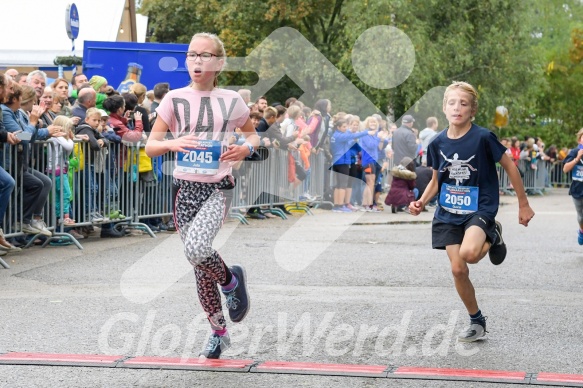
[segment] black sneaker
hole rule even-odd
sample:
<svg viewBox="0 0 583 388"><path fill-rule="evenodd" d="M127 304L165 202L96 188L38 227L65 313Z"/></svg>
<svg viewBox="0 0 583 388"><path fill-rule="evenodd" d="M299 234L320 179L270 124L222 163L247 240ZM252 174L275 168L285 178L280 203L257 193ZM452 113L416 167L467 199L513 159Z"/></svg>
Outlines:
<svg viewBox="0 0 583 388"><path fill-rule="evenodd" d="M114 228L110 228L108 229L101 229L100 236L102 238L120 238L125 236L125 233L122 232Z"/></svg>
<svg viewBox="0 0 583 388"><path fill-rule="evenodd" d="M176 231L176 227L173 218L171 218L166 225L168 231Z"/></svg>
<svg viewBox="0 0 583 388"><path fill-rule="evenodd" d="M497 220L495 223L495 230L497 234L497 240L495 244L492 244L489 250L489 255L491 262L495 265L500 265L505 259L507 253L507 249L502 236L502 226Z"/></svg>
<svg viewBox="0 0 583 388"><path fill-rule="evenodd" d="M458 336L458 342L474 342L484 337L487 332L486 329L486 316L482 322L483 323L475 323L471 322L470 325L460 332Z"/></svg>
<svg viewBox="0 0 583 388"><path fill-rule="evenodd" d="M217 335L219 334L212 333L209 338L206 346L200 354L208 359L216 359L220 358L221 353L226 350L230 347L230 338L228 334L221 336Z"/></svg>
<svg viewBox="0 0 583 388"><path fill-rule="evenodd" d="M236 278L238 282L237 286L229 292L223 292L226 297L226 306L229 311L229 315L232 322L239 322L243 320L247 314L250 306L250 299L247 291L245 270L240 265L235 265L229 268L231 272Z"/></svg>

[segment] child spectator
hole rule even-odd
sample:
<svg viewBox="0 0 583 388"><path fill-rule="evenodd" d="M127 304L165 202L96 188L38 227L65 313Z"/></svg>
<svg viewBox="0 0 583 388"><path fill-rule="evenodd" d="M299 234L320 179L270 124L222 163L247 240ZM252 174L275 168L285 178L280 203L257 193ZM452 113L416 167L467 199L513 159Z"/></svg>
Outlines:
<svg viewBox="0 0 583 388"><path fill-rule="evenodd" d="M53 124L62 127L62 131L65 135L62 137L50 138L49 140L54 146L48 148L48 164L50 172L55 172L56 197L55 206L57 218L60 218L61 222L66 226L74 224L75 220L70 217L71 189L69 185L68 170L69 156L73 150L74 145L73 140L73 122L65 116L57 116L54 120ZM63 205L61 213L61 201Z"/></svg>
<svg viewBox="0 0 583 388"><path fill-rule="evenodd" d="M121 143L121 137L116 134L114 130L109 124L109 119L110 117L105 110L101 109L99 110L100 116L100 122L98 127L98 131L111 143L115 143L117 144Z"/></svg>
<svg viewBox="0 0 583 388"><path fill-rule="evenodd" d="M362 150L362 165L365 173L366 185L363 196L363 207L365 211L374 212L380 212L380 211L373 201L374 197L376 182L378 165L377 161L378 157L379 146L381 139L377 136L378 122L375 118L371 116L364 121L365 131L368 131L367 135L361 138L360 143Z"/></svg>
<svg viewBox="0 0 583 388"><path fill-rule="evenodd" d="M398 211L408 211L407 205L408 205L415 200L414 190L417 176L415 172L415 162L409 157L404 157L400 162L400 164L394 167L390 172L393 177L392 183L388 194L385 200L385 204L391 207L391 212L395 213Z"/></svg>
<svg viewBox="0 0 583 388"><path fill-rule="evenodd" d="M87 135L89 139L89 147L93 152L85 154L85 166L84 170L85 178L85 210L89 214L91 222L96 223L104 221L104 217L99 212L97 208L98 184L96 178L97 171L102 169L103 158L102 149L110 143L98 130L101 117L100 111L95 108L89 108L86 113L85 122L78 126L76 132L79 135Z"/></svg>

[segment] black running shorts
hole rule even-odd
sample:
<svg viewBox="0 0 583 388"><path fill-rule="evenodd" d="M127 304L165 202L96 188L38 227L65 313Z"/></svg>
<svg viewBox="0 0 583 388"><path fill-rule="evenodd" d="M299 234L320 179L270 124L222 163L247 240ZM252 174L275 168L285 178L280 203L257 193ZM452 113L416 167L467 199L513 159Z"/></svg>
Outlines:
<svg viewBox="0 0 583 388"><path fill-rule="evenodd" d="M432 245L433 249L444 249L450 245L461 245L466 231L470 226L477 226L483 229L486 234L487 241L493 243L496 241L497 237L495 230L495 222L481 215L476 214L463 224L459 225L444 223L434 218L432 224Z"/></svg>

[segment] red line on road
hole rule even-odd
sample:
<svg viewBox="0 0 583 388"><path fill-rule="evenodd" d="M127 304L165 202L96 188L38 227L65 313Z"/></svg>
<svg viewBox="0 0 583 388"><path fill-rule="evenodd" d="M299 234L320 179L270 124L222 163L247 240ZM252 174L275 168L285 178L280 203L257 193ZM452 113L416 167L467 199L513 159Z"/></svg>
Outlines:
<svg viewBox="0 0 583 388"><path fill-rule="evenodd" d="M526 372L494 371L496 370L479 370L459 369L437 368L407 367L400 367L392 374L399 375L408 375L431 376L454 377L489 379L523 380L526 376Z"/></svg>
<svg viewBox="0 0 583 388"><path fill-rule="evenodd" d="M77 354L32 353L26 352L10 352L5 354L0 354L0 364L69 366L67 365L108 367L124 367L129 368L150 367L166 367L178 369L182 366L186 368L198 368L205 370L254 372L250 368L256 361L250 360L187 358L149 357L135 357L122 361L124 356ZM268 361L259 363L254 370L260 372L274 373L281 372L314 374L327 375L341 374L351 376L368 375L372 377L385 377L389 366L371 365L333 364L301 362ZM492 380L510 380L517 381L526 379L526 372L441 368L407 367L399 367L393 372L388 374L391 378L409 378L413 377L422 378L439 377L445 380L465 379L469 381ZM583 387L583 375L542 372L537 375L536 382L545 383L579 383Z"/></svg>
<svg viewBox="0 0 583 388"><path fill-rule="evenodd" d="M318 363L296 362L267 361L259 364L256 368L258 370L275 370L298 371L329 372L357 373L378 374L380 375L387 370L387 366L340 364L326 364Z"/></svg>
<svg viewBox="0 0 583 388"><path fill-rule="evenodd" d="M124 365L141 365L164 366L198 366L208 368L232 368L230 369L236 368L243 369L248 367L255 362L252 360L241 360L225 359L175 358L153 357L134 357L123 362Z"/></svg>
<svg viewBox="0 0 583 388"><path fill-rule="evenodd" d="M569 374L550 373L546 372L542 372L537 374L537 381L546 382L564 382L579 383L583 383L583 375Z"/></svg>

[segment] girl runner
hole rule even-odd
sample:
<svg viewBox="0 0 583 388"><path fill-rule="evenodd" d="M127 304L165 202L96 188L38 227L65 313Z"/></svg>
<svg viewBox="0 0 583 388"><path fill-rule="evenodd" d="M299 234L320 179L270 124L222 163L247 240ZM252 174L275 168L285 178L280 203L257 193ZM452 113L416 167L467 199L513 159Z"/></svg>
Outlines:
<svg viewBox="0 0 583 388"><path fill-rule="evenodd" d="M201 355L210 358L219 358L221 354L230 344L217 285L221 285L231 321L240 322L247 314L249 307L245 270L238 265L227 268L218 252L212 248L213 241L221 226L230 206L234 184L232 173L232 164L252 154L260 141L249 118L249 110L240 95L233 91L217 88L217 79L226 62L224 44L215 34L199 33L193 36L186 54L186 66L192 81L190 86L170 91L156 108L157 118L146 146L146 152L151 158L170 152L176 152L177 157L173 174L174 220L184 245L185 255L194 268L199 299L211 325L212 333L206 346ZM228 145L228 141L237 126L247 138L243 145ZM173 137L169 140L164 140L168 130Z"/></svg>

